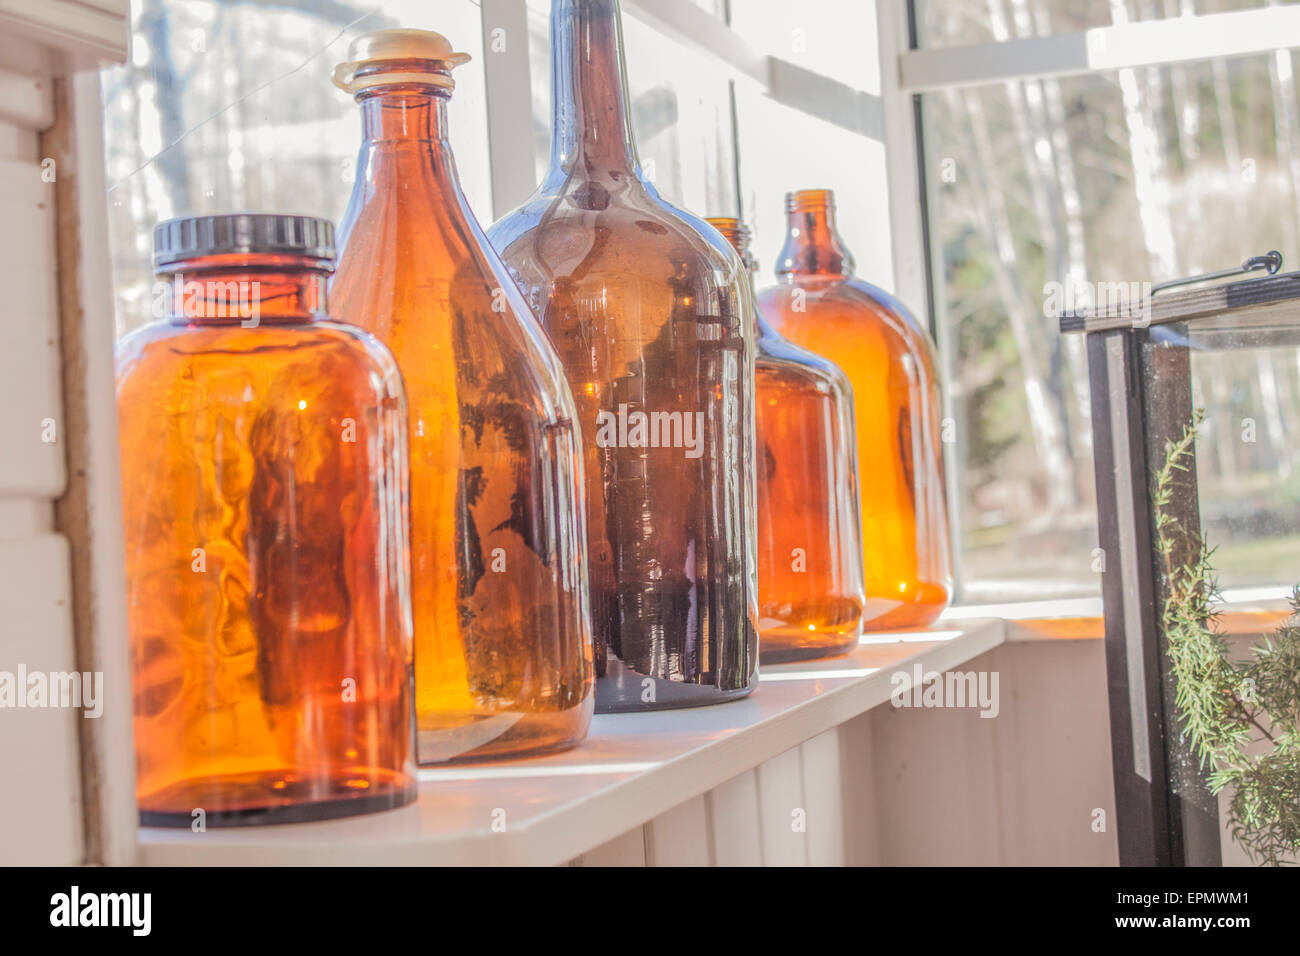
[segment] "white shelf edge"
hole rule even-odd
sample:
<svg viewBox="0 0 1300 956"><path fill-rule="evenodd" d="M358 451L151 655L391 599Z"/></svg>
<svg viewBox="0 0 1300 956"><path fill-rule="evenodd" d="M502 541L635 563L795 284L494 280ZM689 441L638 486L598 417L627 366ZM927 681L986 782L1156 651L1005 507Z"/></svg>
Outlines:
<svg viewBox="0 0 1300 956"><path fill-rule="evenodd" d="M942 622L934 631L945 639L924 644L913 631L890 643L886 634L873 634L849 657L764 668L787 679L762 681L754 694L742 701L696 709L599 717L587 742L564 754L537 760L454 770L422 782L420 803L415 808L312 824L210 830L205 834L150 828L140 829L140 862L150 865L337 865L554 865L572 859L834 727L890 701L892 672L919 664L927 671L951 670L1004 643L1008 631L1001 619ZM494 833L489 822L494 795L504 804L548 796L559 780L588 787L590 791L556 804ZM422 825L424 818L438 816L440 802L456 803L466 790L479 792L471 802L482 811L480 825L440 832ZM628 734L625 751L610 743L640 725L646 732ZM697 744L671 745L673 735L685 735ZM585 750L600 754L584 763Z"/></svg>

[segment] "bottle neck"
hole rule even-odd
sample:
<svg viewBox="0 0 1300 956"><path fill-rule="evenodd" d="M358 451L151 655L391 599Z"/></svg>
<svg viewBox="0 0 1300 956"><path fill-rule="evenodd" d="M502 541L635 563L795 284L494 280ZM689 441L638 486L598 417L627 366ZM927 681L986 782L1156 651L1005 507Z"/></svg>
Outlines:
<svg viewBox="0 0 1300 956"><path fill-rule="evenodd" d="M739 219L727 217L710 217L706 221L714 227L733 248L744 266L745 279L752 304L757 335L760 344L778 337L757 307L758 299L755 284L755 274L757 270L757 263L750 249L751 232Z"/></svg>
<svg viewBox="0 0 1300 956"><path fill-rule="evenodd" d="M419 85L403 85L367 90L358 97L362 116L363 149L388 143L419 142L445 148L447 139L446 96L433 88Z"/></svg>
<svg viewBox="0 0 1300 956"><path fill-rule="evenodd" d="M338 231L338 246L346 249L353 229L367 205L376 195L398 193L400 206L411 211L431 203L436 209L467 209L447 137L446 92L426 85L415 84L368 89L358 96L362 117L362 138L352 195Z"/></svg>
<svg viewBox="0 0 1300 956"><path fill-rule="evenodd" d="M834 201L828 190L811 190L789 195L786 204L788 232L785 243L777 259L776 276L785 282L801 276L832 277L846 277L853 274L854 264L852 256L836 231Z"/></svg>
<svg viewBox="0 0 1300 956"><path fill-rule="evenodd" d="M242 260L216 264L201 260L177 264L170 273L159 276L156 293L166 301L166 313L172 321L216 325L239 324L250 327L262 324L309 322L326 317L329 264L295 257L269 256L264 257L231 257Z"/></svg>
<svg viewBox="0 0 1300 956"><path fill-rule="evenodd" d="M550 170L571 171L578 162L590 173L610 172L641 176L630 117L618 0L554 0L551 13L553 138Z"/></svg>

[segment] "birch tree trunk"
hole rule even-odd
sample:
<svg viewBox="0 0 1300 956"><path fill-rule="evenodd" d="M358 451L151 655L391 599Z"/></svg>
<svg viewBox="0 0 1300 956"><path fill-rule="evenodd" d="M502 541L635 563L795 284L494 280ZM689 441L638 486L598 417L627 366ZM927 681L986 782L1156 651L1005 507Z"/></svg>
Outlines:
<svg viewBox="0 0 1300 956"><path fill-rule="evenodd" d="M971 150L976 161L971 188L981 224L990 231L995 253L991 261L994 277L1020 357L1020 366L1032 435L1046 478L1046 507L1029 523L1036 528L1049 526L1072 505L1076 481L1059 422L1046 386L1047 370L1046 346L1039 321L1040 310L1031 307L1023 287L1010 219L997 171L998 165L978 90L947 91L953 116L966 115Z"/></svg>
<svg viewBox="0 0 1300 956"><path fill-rule="evenodd" d="M1147 278L1165 279L1179 276L1177 254L1170 213L1170 191L1161 156L1158 132L1153 129L1137 71L1132 68L1123 68L1118 73L1134 177L1134 187L1144 239L1150 262ZM1123 25L1131 21L1125 0L1109 0L1113 24Z"/></svg>

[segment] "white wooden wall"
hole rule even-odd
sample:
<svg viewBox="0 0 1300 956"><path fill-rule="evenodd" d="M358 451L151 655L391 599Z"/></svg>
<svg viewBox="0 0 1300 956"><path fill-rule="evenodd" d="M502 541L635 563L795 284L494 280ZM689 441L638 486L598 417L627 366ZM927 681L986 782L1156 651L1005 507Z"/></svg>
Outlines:
<svg viewBox="0 0 1300 956"><path fill-rule="evenodd" d="M571 862L582 866L703 865L1113 865L1117 864L1102 641L1045 639L1004 644L961 669L996 671L1000 674L1000 714L986 719L971 710L876 709L815 738ZM1104 814L1105 831L1094 830L1097 810Z"/></svg>
<svg viewBox="0 0 1300 956"><path fill-rule="evenodd" d="M87 560L92 546L121 562L117 525L115 429L112 425L112 301L107 284L108 250L102 228L105 217L97 84L93 72L73 81L73 70L125 54L127 37L125 0L91 0L87 2L0 0L0 232L0 284L5 297L0 354L0 672L72 672L105 668L101 654L88 652L97 623L83 619L79 643L77 614L120 603L121 586ZM113 854L104 849L100 790L82 786L107 768L93 732L79 710L0 708L0 864L64 864L123 858L133 850L134 834L118 830ZM112 726L129 719L129 706L122 712L120 685L104 719ZM101 540L94 545L90 518L103 520ZM85 820L92 820L94 850L88 854ZM92 594L96 584L111 586L106 594ZM90 434L89 420L100 422L97 435ZM93 286L98 301L83 301ZM96 810L87 815L86 792ZM120 623L107 614L104 628ZM121 649L107 640L105 650Z"/></svg>

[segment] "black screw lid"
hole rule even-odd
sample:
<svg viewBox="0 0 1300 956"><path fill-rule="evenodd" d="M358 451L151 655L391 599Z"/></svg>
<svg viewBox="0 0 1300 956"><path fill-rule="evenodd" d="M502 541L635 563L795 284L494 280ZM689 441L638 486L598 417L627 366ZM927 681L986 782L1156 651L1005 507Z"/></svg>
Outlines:
<svg viewBox="0 0 1300 956"><path fill-rule="evenodd" d="M251 213L237 213L176 218L155 225L153 263L155 270L194 258L222 254L278 254L299 255L328 261L331 269L335 255L333 223L325 219L307 216Z"/></svg>

